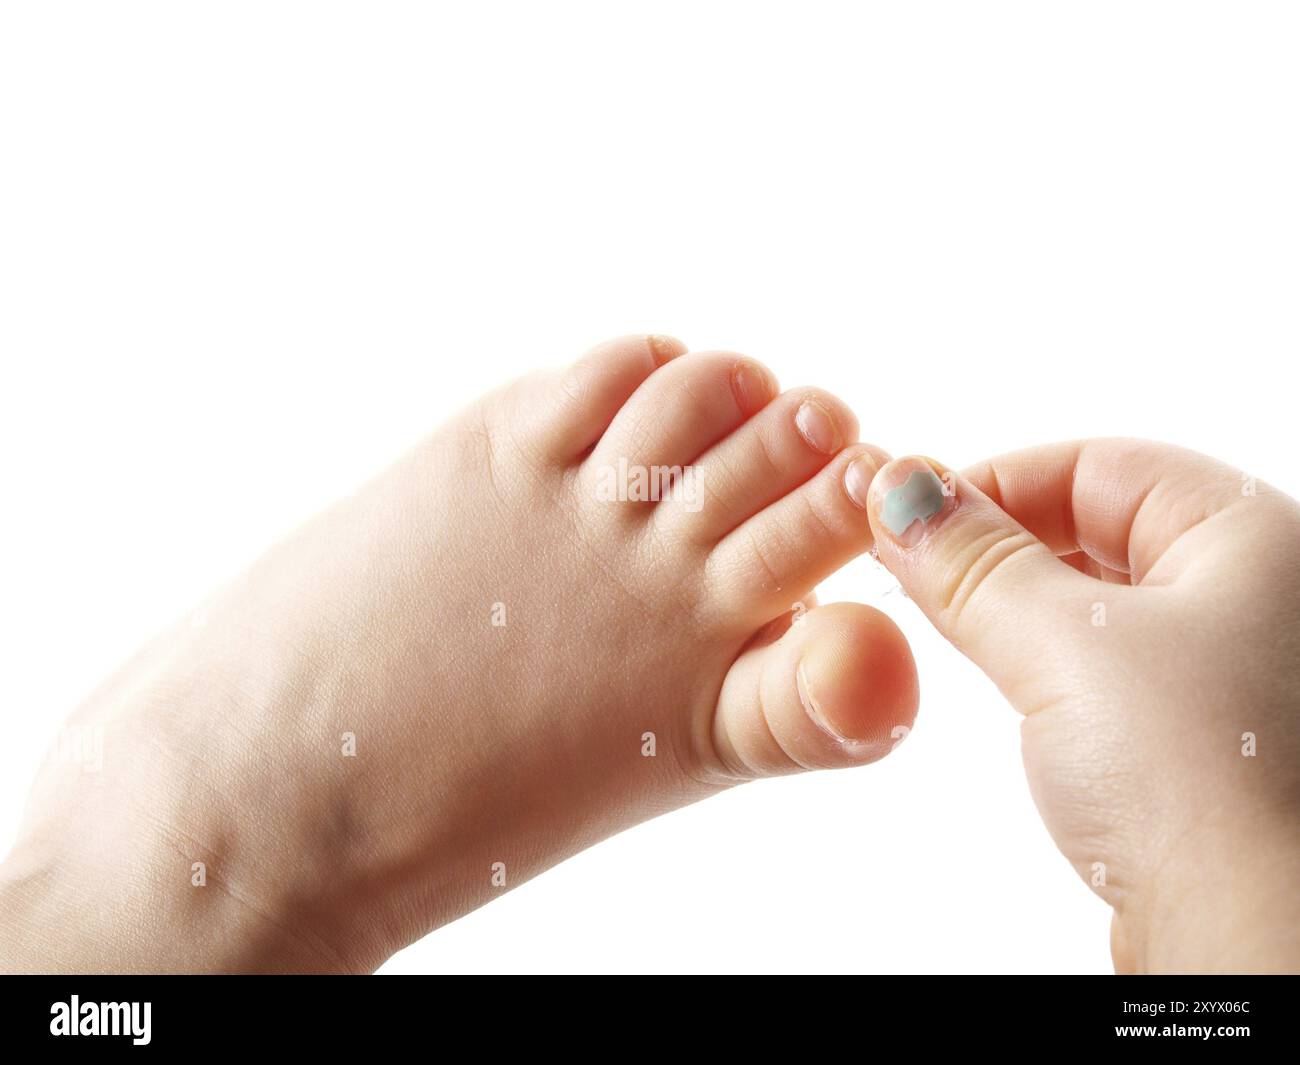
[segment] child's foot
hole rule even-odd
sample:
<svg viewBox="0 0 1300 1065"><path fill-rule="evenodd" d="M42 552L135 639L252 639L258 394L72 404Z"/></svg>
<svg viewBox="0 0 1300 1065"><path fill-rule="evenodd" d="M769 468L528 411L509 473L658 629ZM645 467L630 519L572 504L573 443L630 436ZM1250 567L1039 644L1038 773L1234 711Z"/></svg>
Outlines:
<svg viewBox="0 0 1300 1065"><path fill-rule="evenodd" d="M478 402L368 486L271 551L250 572L125 667L74 717L71 749L100 750L98 769L78 757L54 760L42 771L18 846L1 870L0 957L13 969L371 969L400 947L608 834L748 778L805 768L856 765L882 757L911 723L918 700L912 659L900 633L882 614L857 604L810 607L815 583L870 545L866 487L885 455L854 442L858 426L842 402L811 388L781 393L765 368L731 353L689 354L668 338L627 337L601 346L564 373L528 378ZM56 914L55 931L26 937Z"/></svg>

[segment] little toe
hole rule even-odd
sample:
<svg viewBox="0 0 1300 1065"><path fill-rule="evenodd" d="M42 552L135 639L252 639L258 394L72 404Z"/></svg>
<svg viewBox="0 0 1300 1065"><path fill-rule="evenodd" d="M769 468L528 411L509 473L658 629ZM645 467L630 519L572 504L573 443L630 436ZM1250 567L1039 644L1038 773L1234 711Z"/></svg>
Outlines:
<svg viewBox="0 0 1300 1065"><path fill-rule="evenodd" d="M668 365L645 381L617 414L584 466L594 470L620 465L632 470L677 469L688 466L703 452L765 406L776 393L775 377L761 364L732 352L693 353Z"/></svg>
<svg viewBox="0 0 1300 1065"><path fill-rule="evenodd" d="M655 518L659 533L668 536L681 536L701 545L712 546L741 524L815 475L846 445L857 439L858 423L851 409L836 397L816 388L791 389L766 406L761 412L704 453L694 463L694 476L702 502L694 511L682 508L664 508Z"/></svg>
<svg viewBox="0 0 1300 1065"><path fill-rule="evenodd" d="M815 608L804 615L773 643L756 643L740 655L727 674L707 736L701 736L703 756L721 779L741 780L811 769L862 765L882 758L905 738L914 722L919 702L919 690L914 661L904 636L887 616L862 604L842 603Z"/></svg>
<svg viewBox="0 0 1300 1065"><path fill-rule="evenodd" d="M687 347L675 338L659 335L629 335L601 343L590 351L550 383L551 402L529 406L541 411L535 426L544 452L558 461L571 461L583 456L602 435L632 394L657 370L685 353Z"/></svg>
<svg viewBox="0 0 1300 1065"><path fill-rule="evenodd" d="M847 562L871 547L872 537L865 501L873 475L888 459L888 455L871 445L857 444L843 450L806 482L766 507L724 537L711 551L705 563L705 599L711 610L721 611L743 628L786 607Z"/></svg>

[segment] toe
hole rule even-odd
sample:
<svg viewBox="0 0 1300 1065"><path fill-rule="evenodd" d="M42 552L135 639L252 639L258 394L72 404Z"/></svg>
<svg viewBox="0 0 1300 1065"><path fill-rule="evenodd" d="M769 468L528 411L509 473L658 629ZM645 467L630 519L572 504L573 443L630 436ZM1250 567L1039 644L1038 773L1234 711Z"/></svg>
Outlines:
<svg viewBox="0 0 1300 1065"><path fill-rule="evenodd" d="M697 459L693 467L703 502L694 512L681 508L666 508L655 517L659 533L680 536L710 547L752 516L798 487L828 464L843 447L857 439L858 423L849 407L833 395L817 389L806 388L787 391Z"/></svg>
<svg viewBox="0 0 1300 1065"><path fill-rule="evenodd" d="M775 377L766 368L752 360L732 353L694 353L672 362L646 380L615 417L585 465L593 469L621 463L636 469L683 467L692 464L699 455L767 404L776 393Z"/></svg>
<svg viewBox="0 0 1300 1065"><path fill-rule="evenodd" d="M872 477L889 456L870 445L858 444L844 449L812 477L741 524L712 548L704 567L705 598L710 610L717 610L745 629L802 597L820 581L871 546L872 538L865 502Z"/></svg>
<svg viewBox="0 0 1300 1065"><path fill-rule="evenodd" d="M752 644L733 665L724 682L702 755L721 779L747 779L809 769L861 765L881 759L906 736L914 721L920 697L913 657L903 635L887 616L861 604L839 603L809 610L775 642Z"/></svg>
<svg viewBox="0 0 1300 1065"><path fill-rule="evenodd" d="M605 342L588 352L551 384L550 402L536 405L541 412L537 429L544 452L559 461L571 461L583 455L600 438L631 395L657 370L685 352L686 346L672 337L653 335L629 335Z"/></svg>

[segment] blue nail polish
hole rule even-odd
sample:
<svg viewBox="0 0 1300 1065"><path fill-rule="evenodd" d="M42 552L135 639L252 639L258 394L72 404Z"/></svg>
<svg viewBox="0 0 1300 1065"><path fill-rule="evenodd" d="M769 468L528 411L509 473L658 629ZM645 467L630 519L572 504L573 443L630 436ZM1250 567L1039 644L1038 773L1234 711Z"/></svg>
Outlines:
<svg viewBox="0 0 1300 1065"><path fill-rule="evenodd" d="M885 493L880 513L881 522L896 536L901 536L914 521L926 522L941 510L944 501L943 482L930 470L917 470L912 472L904 483Z"/></svg>

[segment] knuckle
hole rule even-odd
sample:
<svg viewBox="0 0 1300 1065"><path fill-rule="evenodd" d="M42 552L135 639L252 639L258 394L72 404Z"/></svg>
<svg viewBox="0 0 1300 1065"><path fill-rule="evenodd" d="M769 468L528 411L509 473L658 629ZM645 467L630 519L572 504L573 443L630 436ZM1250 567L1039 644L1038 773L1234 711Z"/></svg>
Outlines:
<svg viewBox="0 0 1300 1065"><path fill-rule="evenodd" d="M977 609L979 602L991 592L1007 571L1026 555L1047 550L1038 540L1024 529L1009 530L998 529L979 537L966 546L949 567L940 590L941 611L948 631L958 635Z"/></svg>

